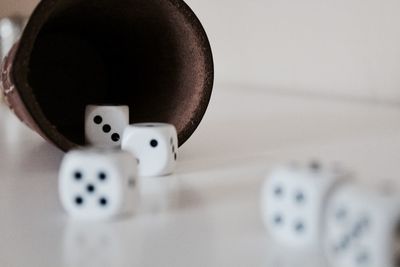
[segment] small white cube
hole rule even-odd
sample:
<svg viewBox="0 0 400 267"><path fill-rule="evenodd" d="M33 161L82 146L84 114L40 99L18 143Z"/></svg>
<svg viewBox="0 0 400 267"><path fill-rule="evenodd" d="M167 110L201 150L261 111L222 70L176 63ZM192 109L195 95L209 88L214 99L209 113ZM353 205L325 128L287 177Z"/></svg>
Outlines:
<svg viewBox="0 0 400 267"><path fill-rule="evenodd" d="M129 107L122 105L87 105L85 113L85 138L87 143L96 147L109 148L119 147L121 145L122 135L125 127L129 125Z"/></svg>
<svg viewBox="0 0 400 267"><path fill-rule="evenodd" d="M141 123L128 126L123 133L122 149L132 152L138 158L138 168L140 176L161 176L170 174L174 171L176 164L178 152L178 144L177 131L173 125L164 123Z"/></svg>
<svg viewBox="0 0 400 267"><path fill-rule="evenodd" d="M272 237L278 242L291 247L303 248L307 247L312 248L318 246L321 238L323 212L327 199L334 188L345 176L343 172L334 170L330 168L324 168L318 164L311 164L308 166L286 166L274 170L266 179L262 189L261 210L262 218Z"/></svg>
<svg viewBox="0 0 400 267"><path fill-rule="evenodd" d="M70 216L81 219L89 219L93 220L102 219L106 219L123 215L129 215L133 213L137 204L138 200L137 170L136 161L133 155L127 152L114 150L88 149L83 150L75 150L68 153L64 158L61 165L59 176L59 194L61 202L64 208Z"/></svg>
<svg viewBox="0 0 400 267"><path fill-rule="evenodd" d="M328 259L332 266L349 267L394 267L398 266L400 257L399 253L400 235L400 197L395 193L381 192L365 188L358 185L349 184L336 191L330 200L326 211L325 236L324 248Z"/></svg>

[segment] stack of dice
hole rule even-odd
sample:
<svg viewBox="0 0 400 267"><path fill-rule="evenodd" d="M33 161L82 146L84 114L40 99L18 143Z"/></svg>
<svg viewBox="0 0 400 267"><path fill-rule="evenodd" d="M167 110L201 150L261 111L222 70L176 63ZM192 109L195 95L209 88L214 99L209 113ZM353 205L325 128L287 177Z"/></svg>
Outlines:
<svg viewBox="0 0 400 267"><path fill-rule="evenodd" d="M261 207L261 212L264 223L270 234L278 243L299 250L309 249L320 252L325 257L332 267L392 267L399 266L400 216L400 197L394 193L383 190L369 189L352 181L347 173L334 168L324 168L317 163L308 165L292 165L278 168L267 177L262 188Z"/></svg>
<svg viewBox="0 0 400 267"><path fill-rule="evenodd" d="M124 216L133 215L138 202L138 177L155 177L169 175L175 170L178 152L178 144L177 131L173 125L164 123L145 123L129 124L129 107L122 105L87 105L85 115L85 138L89 147L71 151L67 153L62 162L59 175L59 192L61 203L69 215L74 218L89 220L101 220Z"/></svg>

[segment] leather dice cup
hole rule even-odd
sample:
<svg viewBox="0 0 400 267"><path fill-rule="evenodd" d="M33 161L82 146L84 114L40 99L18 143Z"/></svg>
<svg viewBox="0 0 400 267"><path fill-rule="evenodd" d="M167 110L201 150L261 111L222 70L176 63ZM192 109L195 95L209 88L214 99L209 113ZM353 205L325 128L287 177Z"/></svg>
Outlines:
<svg viewBox="0 0 400 267"><path fill-rule="evenodd" d="M20 39L3 62L1 74L1 86L7 103L19 118L40 135L64 151L84 144L84 118L85 108L88 104L107 103L129 105L131 123L155 121L173 124L177 129L180 145L187 141L199 124L207 108L211 95L214 76L212 52L207 36L201 24L191 9L182 0L42 0L33 13Z"/></svg>

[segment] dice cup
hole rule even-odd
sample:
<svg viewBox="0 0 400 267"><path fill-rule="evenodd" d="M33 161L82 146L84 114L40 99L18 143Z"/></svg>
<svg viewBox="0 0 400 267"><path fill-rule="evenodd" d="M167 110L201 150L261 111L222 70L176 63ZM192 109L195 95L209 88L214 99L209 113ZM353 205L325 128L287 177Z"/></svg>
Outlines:
<svg viewBox="0 0 400 267"><path fill-rule="evenodd" d="M47 140L65 151L84 144L84 111L87 104L112 103L129 105L131 122L165 122L176 125L180 146L190 137L199 124L207 108L211 95L214 76L212 52L204 29L192 10L182 0L42 0L32 14L22 35L3 62L1 73L1 87L8 105L22 121Z"/></svg>

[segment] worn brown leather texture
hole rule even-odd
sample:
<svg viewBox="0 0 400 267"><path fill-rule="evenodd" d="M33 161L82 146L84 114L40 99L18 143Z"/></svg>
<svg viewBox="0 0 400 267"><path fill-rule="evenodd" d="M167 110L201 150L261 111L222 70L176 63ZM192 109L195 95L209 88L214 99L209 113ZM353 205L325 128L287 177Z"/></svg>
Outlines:
<svg viewBox="0 0 400 267"><path fill-rule="evenodd" d="M31 115L27 110L25 105L22 101L20 96L14 85L12 75L12 63L15 56L15 53L18 48L19 43L17 42L6 57L4 59L2 63L1 69L0 82L0 89L6 103L10 109L18 118L30 128L47 140L46 136L38 126Z"/></svg>
<svg viewBox="0 0 400 267"><path fill-rule="evenodd" d="M213 87L214 71L212 52L206 33L193 11L181 0L42 0L32 14L18 44L16 44L3 62L1 74L1 87L7 103L11 110L26 124L44 138L65 151L84 144L84 109L87 104L106 103L125 104L130 106L131 123L140 122L166 122L175 125L178 132L179 146L186 142L201 122L209 103Z"/></svg>

